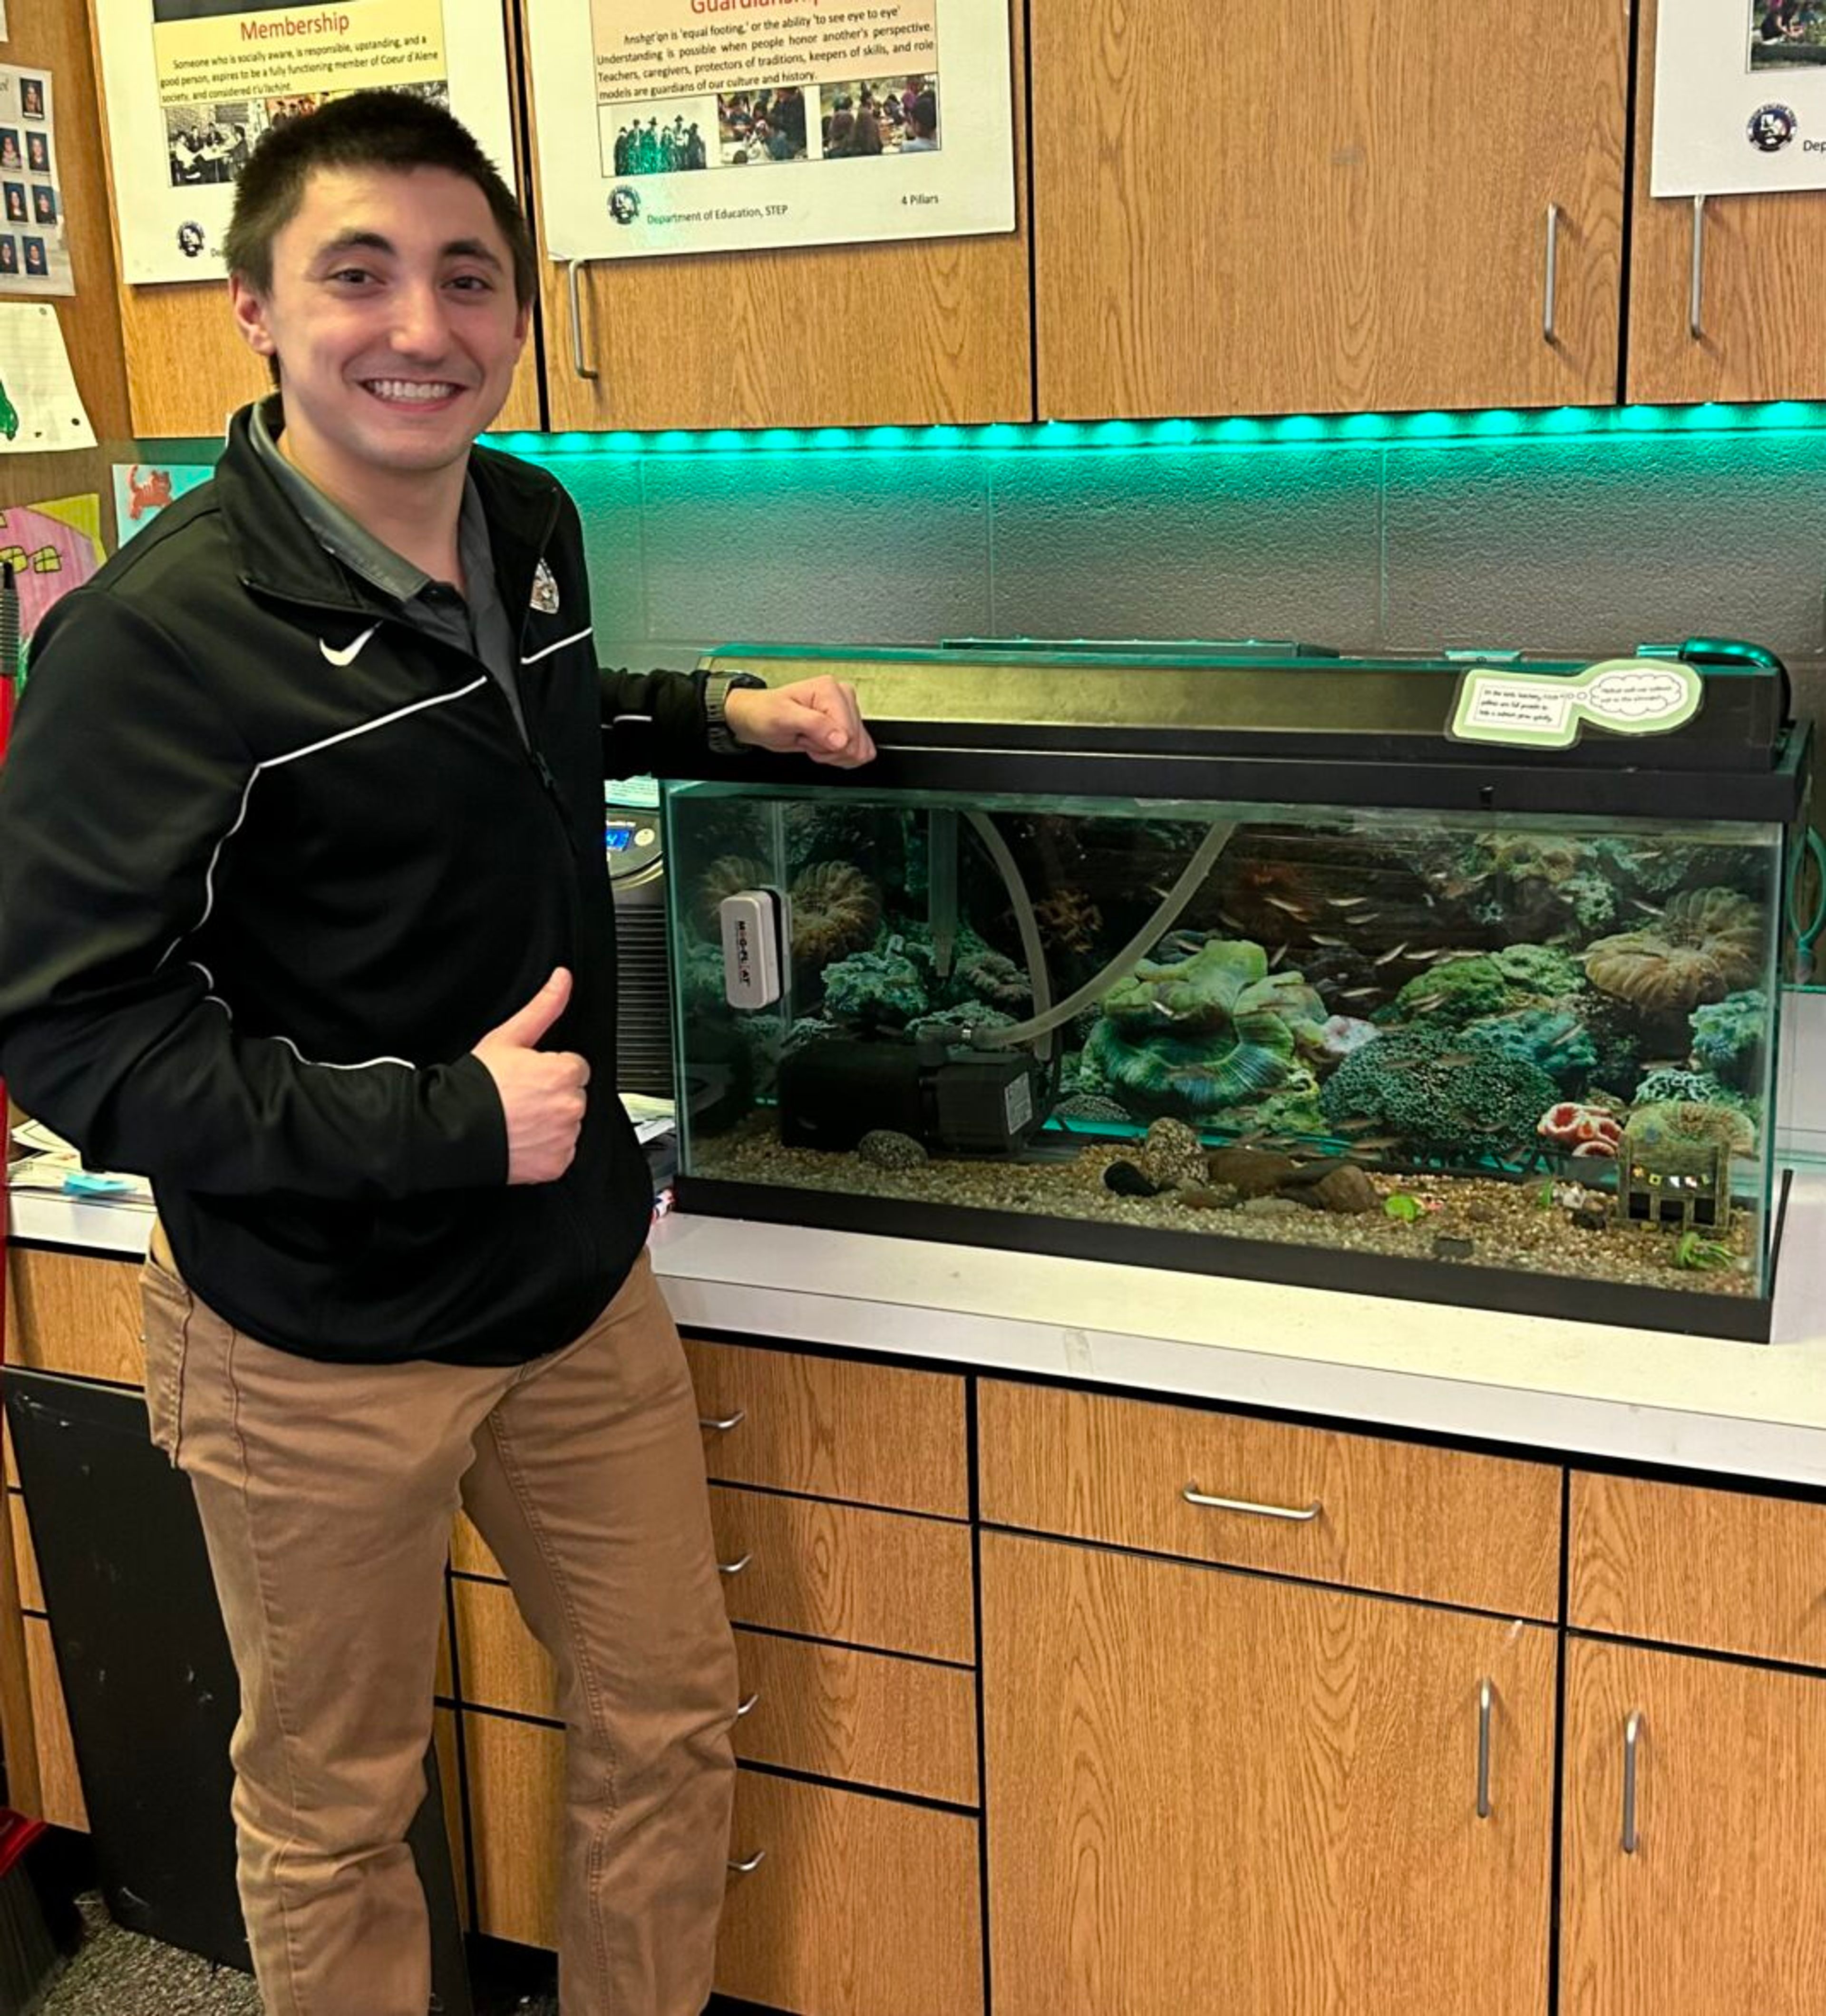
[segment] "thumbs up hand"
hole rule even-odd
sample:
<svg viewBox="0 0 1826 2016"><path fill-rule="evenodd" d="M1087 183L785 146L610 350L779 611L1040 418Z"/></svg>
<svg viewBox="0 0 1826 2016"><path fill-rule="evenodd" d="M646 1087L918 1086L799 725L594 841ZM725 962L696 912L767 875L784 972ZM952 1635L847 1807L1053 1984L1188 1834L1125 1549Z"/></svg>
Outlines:
<svg viewBox="0 0 1826 2016"><path fill-rule="evenodd" d="M585 1108L590 1068L583 1057L567 1052L543 1052L536 1046L565 1010L570 997L573 978L568 968L558 968L531 1000L476 1042L473 1053L494 1078L505 1116L509 1151L509 1184L549 1183L563 1174L573 1159Z"/></svg>

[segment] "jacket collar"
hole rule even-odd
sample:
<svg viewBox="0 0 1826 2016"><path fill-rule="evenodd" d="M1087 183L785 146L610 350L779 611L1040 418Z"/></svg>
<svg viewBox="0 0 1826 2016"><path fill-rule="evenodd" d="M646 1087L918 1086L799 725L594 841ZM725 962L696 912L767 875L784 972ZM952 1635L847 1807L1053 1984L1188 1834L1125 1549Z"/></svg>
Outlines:
<svg viewBox="0 0 1826 2016"><path fill-rule="evenodd" d="M251 405L234 414L215 472L215 493L241 581L252 592L311 607L369 616L394 612L396 603L340 563L302 520L291 498L255 448L250 434ZM545 473L509 456L478 447L472 450L470 470L487 520L497 579L504 606L516 619L530 603L534 573L557 521L559 488Z"/></svg>

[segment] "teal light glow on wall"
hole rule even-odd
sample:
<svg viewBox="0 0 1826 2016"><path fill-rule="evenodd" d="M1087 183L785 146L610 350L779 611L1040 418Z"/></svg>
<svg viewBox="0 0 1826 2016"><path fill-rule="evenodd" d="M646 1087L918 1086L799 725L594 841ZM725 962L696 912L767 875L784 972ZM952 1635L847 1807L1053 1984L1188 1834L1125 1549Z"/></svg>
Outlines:
<svg viewBox="0 0 1826 2016"><path fill-rule="evenodd" d="M749 451L836 453L890 448L902 452L1028 452L1185 449L1428 445L1579 437L1616 439L1826 434L1826 403L1780 401L1754 405L1596 407L1193 419L1118 420L976 426L890 427L549 434L516 433L487 437L491 445L537 460L571 455L645 456L722 454Z"/></svg>

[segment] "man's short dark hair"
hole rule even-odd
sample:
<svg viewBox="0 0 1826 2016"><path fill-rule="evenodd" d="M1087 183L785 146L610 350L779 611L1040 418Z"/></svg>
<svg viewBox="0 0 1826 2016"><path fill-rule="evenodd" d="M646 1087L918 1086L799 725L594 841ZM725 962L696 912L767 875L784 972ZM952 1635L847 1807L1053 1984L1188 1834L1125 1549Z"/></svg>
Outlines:
<svg viewBox="0 0 1826 2016"><path fill-rule="evenodd" d="M336 98L312 113L271 127L260 140L237 180L232 216L223 243L226 266L262 295L271 291L274 239L300 208L309 176L317 169L442 169L471 181L481 190L511 252L517 304L527 308L537 292L538 268L527 218L496 169L469 131L441 106L408 92L374 89Z"/></svg>

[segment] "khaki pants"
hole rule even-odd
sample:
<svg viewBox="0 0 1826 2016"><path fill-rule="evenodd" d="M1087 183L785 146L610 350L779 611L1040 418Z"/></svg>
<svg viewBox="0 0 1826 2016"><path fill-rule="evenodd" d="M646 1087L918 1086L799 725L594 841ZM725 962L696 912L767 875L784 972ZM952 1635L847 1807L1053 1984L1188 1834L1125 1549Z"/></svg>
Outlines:
<svg viewBox="0 0 1826 2016"><path fill-rule="evenodd" d="M710 1993L732 1803L735 1661L714 1556L696 1407L678 1336L645 1257L602 1317L572 1345L526 1366L326 1365L268 1348L236 1331L189 1293L158 1233L142 1279L153 1438L192 1479L242 1693L232 1751L240 1896L267 2016L426 2016L430 1993L426 1905L404 1836L424 1795L447 1542L460 1500L505 1568L523 1616L556 1662L566 1738L565 1836L558 1934L564 2016L697 2016Z"/></svg>

